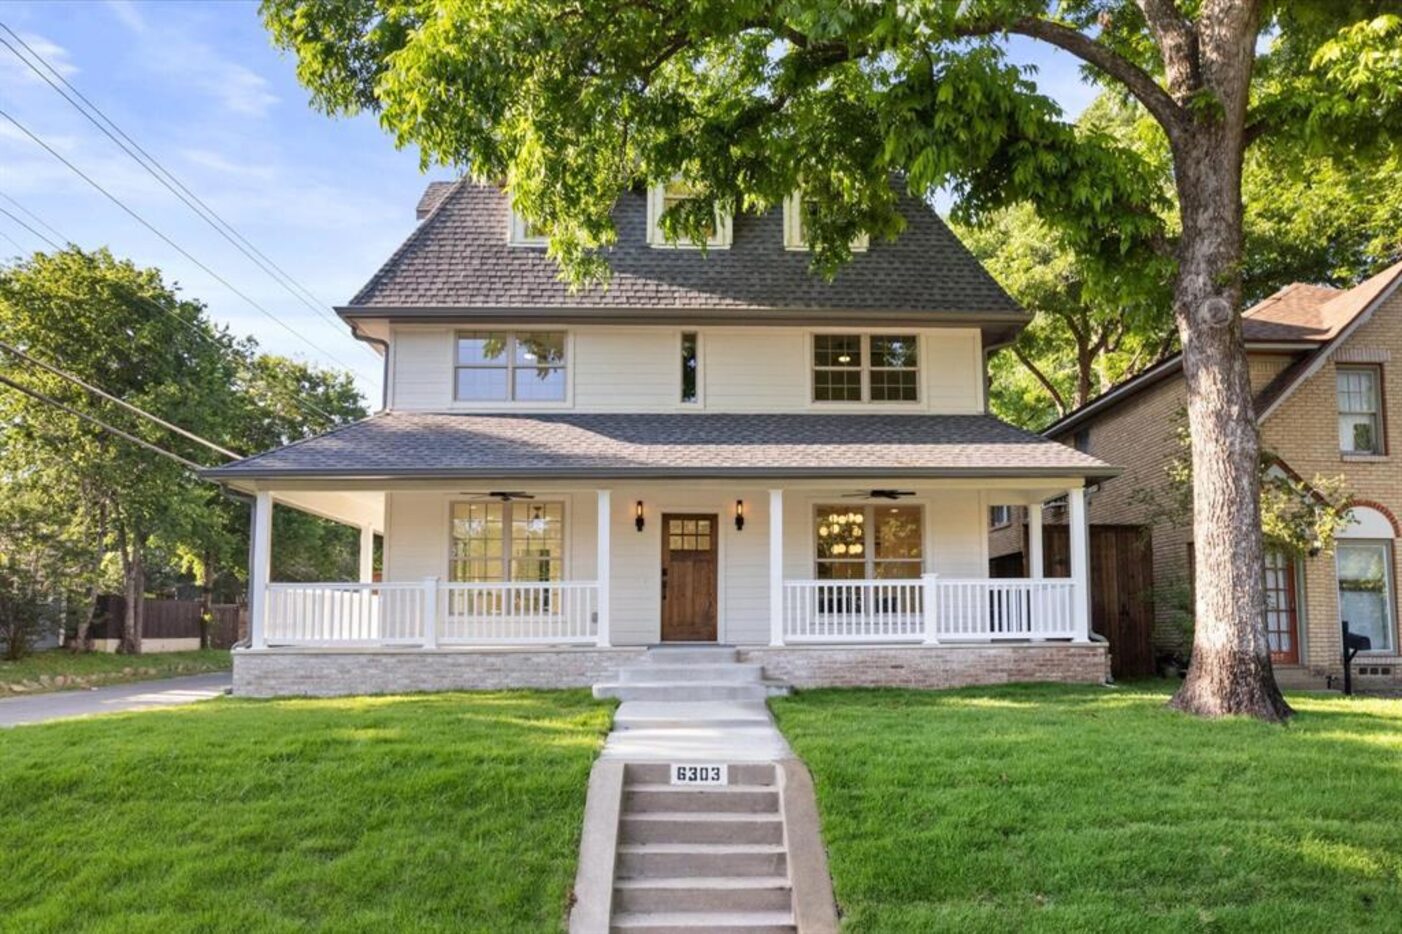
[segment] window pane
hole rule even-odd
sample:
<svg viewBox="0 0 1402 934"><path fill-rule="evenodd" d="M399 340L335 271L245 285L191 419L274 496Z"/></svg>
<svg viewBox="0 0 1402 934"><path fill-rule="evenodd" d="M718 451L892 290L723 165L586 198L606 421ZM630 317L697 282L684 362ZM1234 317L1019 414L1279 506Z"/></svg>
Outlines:
<svg viewBox="0 0 1402 934"><path fill-rule="evenodd" d="M878 507L875 511L875 557L879 560L901 559L918 561L922 556L921 507L897 507Z"/></svg>
<svg viewBox="0 0 1402 934"><path fill-rule="evenodd" d="M566 396L566 381L564 368L559 367L545 368L523 368L518 366L514 373L514 389L513 398L517 401L563 401Z"/></svg>
<svg viewBox="0 0 1402 934"><path fill-rule="evenodd" d="M681 344L681 374L682 378L681 399L682 403L695 403L698 399L697 386L699 367L697 334L693 332L682 333Z"/></svg>
<svg viewBox="0 0 1402 934"><path fill-rule="evenodd" d="M861 561L819 561L817 567L817 576L819 580L860 580L865 578L865 562Z"/></svg>
<svg viewBox="0 0 1402 934"><path fill-rule="evenodd" d="M892 401L913 402L918 400L917 370L873 370L870 376L872 401Z"/></svg>
<svg viewBox="0 0 1402 934"><path fill-rule="evenodd" d="M1351 632L1370 637L1372 650L1390 651L1392 647L1390 576L1389 569L1390 549L1385 542L1340 542L1337 547L1337 569L1340 598L1340 613L1343 620L1348 622Z"/></svg>
<svg viewBox="0 0 1402 934"><path fill-rule="evenodd" d="M860 368L862 363L861 340L860 335L816 335L815 340L815 348L814 365L821 367L851 367Z"/></svg>
<svg viewBox="0 0 1402 934"><path fill-rule="evenodd" d="M860 559L864 567L865 551L865 516L862 510L838 506L818 506L815 511L815 528L816 556L820 563L834 559Z"/></svg>
<svg viewBox="0 0 1402 934"><path fill-rule="evenodd" d="M842 369L814 371L814 401L854 401L859 403L862 399L860 370L846 370Z"/></svg>
<svg viewBox="0 0 1402 934"><path fill-rule="evenodd" d="M507 399L507 370L503 368L461 368L457 370L456 389L456 398L465 401L501 401Z"/></svg>
<svg viewBox="0 0 1402 934"><path fill-rule="evenodd" d="M1375 417L1367 415L1341 415L1339 419L1340 449L1345 452L1354 453L1376 453L1379 449Z"/></svg>
<svg viewBox="0 0 1402 934"><path fill-rule="evenodd" d="M450 566L450 579L456 581L504 581L504 564L501 558L505 527L503 521L505 506L499 502L454 503L452 517L452 544L453 560Z"/></svg>
<svg viewBox="0 0 1402 934"><path fill-rule="evenodd" d="M874 579L887 580L907 580L920 578L922 571L922 566L921 562L901 561L875 562L873 573Z"/></svg>
<svg viewBox="0 0 1402 934"><path fill-rule="evenodd" d="M913 335L872 335L871 342L872 367L914 368L917 364L917 338Z"/></svg>
<svg viewBox="0 0 1402 934"><path fill-rule="evenodd" d="M542 367L563 365L565 360L565 332L529 332L516 334L516 344L515 361L518 368L531 366Z"/></svg>
<svg viewBox="0 0 1402 934"><path fill-rule="evenodd" d="M462 365L489 365L505 366L509 334L502 332L471 332L460 334L457 341L457 364Z"/></svg>

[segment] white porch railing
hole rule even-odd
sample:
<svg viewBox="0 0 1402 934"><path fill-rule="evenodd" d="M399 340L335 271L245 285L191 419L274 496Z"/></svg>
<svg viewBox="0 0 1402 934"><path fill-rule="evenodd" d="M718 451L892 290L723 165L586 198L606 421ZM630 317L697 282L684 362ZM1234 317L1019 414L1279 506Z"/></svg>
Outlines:
<svg viewBox="0 0 1402 934"><path fill-rule="evenodd" d="M783 588L783 639L785 643L822 642L942 642L1059 639L1076 639L1075 613L1076 583L1068 579L952 579L928 575L919 580L785 580Z"/></svg>
<svg viewBox="0 0 1402 934"><path fill-rule="evenodd" d="M465 645L595 643L598 637L598 588L596 582L496 583L443 583L430 578L422 582L364 583L271 583L267 585L267 616L263 639L268 646Z"/></svg>

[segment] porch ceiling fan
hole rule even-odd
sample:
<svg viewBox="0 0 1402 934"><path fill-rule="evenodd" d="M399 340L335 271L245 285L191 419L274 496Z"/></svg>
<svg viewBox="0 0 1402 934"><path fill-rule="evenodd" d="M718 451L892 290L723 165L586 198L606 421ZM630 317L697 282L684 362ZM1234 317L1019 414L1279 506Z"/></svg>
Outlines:
<svg viewBox="0 0 1402 934"><path fill-rule="evenodd" d="M897 500L904 497L915 495L914 491L910 491L891 489L873 489L865 491L857 491L843 494L844 498L877 499Z"/></svg>
<svg viewBox="0 0 1402 934"><path fill-rule="evenodd" d="M489 491L485 492L473 491L460 491L460 495L465 495L475 499L496 499L502 502L509 502L515 500L534 500L535 496L523 491Z"/></svg>

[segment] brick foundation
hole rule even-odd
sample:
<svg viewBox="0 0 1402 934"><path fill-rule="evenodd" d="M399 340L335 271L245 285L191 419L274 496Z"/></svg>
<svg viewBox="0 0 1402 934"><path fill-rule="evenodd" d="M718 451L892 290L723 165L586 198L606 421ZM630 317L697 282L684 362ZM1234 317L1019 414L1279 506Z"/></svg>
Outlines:
<svg viewBox="0 0 1402 934"><path fill-rule="evenodd" d="M1108 656L1105 644L1072 645L1061 644L902 646L898 647L796 647L743 649L742 659L763 664L766 676L800 688L831 687L904 687L929 689L1020 682L1103 683L1108 675Z"/></svg>
<svg viewBox="0 0 1402 934"><path fill-rule="evenodd" d="M325 696L522 688L580 688L615 679L618 667L637 660L643 653L643 647L604 649L493 649L432 651L371 649L274 649L234 651L233 659L233 694L246 697Z"/></svg>
<svg viewBox="0 0 1402 934"><path fill-rule="evenodd" d="M616 680L617 668L641 658L645 647L605 648L439 650L301 649L237 650L234 654L234 695L250 697L323 696L524 688L578 688ZM1108 658L1104 644L1076 645L1050 643L1033 645L953 646L741 648L742 660L762 663L767 677L801 688L833 686L877 686L937 688L1030 681L1098 684L1106 679Z"/></svg>

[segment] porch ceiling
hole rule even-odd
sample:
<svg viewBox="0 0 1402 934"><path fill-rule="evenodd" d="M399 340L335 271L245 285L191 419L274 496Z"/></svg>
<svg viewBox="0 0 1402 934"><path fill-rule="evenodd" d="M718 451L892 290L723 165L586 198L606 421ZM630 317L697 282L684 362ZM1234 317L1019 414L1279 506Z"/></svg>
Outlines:
<svg viewBox="0 0 1402 934"><path fill-rule="evenodd" d="M821 478L1101 478L1115 475L1119 470L1075 450L982 415L762 414L568 414L508 415L385 413L323 435L206 472L206 477L227 482L323 477L333 479L510 477L518 479Z"/></svg>

